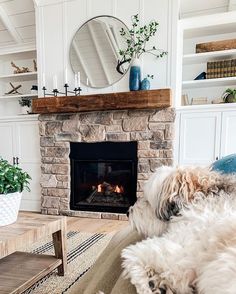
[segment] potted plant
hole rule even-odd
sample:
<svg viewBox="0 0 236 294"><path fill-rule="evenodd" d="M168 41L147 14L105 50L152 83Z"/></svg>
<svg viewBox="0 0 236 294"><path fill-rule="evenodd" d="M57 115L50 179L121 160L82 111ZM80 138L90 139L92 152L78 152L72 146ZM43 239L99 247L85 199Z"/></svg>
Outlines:
<svg viewBox="0 0 236 294"><path fill-rule="evenodd" d="M23 114L27 114L31 113L32 109L31 106L32 104L31 99L27 98L24 98L24 97L20 99L19 102L19 103L22 108L21 113Z"/></svg>
<svg viewBox="0 0 236 294"><path fill-rule="evenodd" d="M119 50L119 53L122 58L121 63L125 61L129 61L133 59L130 71L130 90L140 90L141 75L140 62L140 58L142 54L151 54L157 58L161 58L165 56L168 52L156 48L156 46L149 46L147 49L147 45L152 37L154 37L157 31L159 24L157 21L152 21L146 25L140 27L140 22L138 14L131 16L132 24L132 28L127 31L122 28L120 31L121 36L124 38L127 45L127 48L124 50Z"/></svg>
<svg viewBox="0 0 236 294"><path fill-rule="evenodd" d="M223 100L223 102L228 103L232 103L236 102L236 89L234 89L228 88L223 94L222 96Z"/></svg>
<svg viewBox="0 0 236 294"><path fill-rule="evenodd" d="M11 165L5 159L0 159L0 226L8 225L15 222L17 219L23 189L29 191L29 181L31 178L29 175L16 165Z"/></svg>

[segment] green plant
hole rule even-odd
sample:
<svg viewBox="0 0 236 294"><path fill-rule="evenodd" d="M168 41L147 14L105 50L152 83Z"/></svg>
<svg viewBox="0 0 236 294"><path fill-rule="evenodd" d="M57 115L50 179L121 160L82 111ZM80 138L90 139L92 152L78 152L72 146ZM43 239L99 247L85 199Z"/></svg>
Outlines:
<svg viewBox="0 0 236 294"><path fill-rule="evenodd" d="M228 88L223 94L222 96L223 100L225 103L229 103L236 102L236 89L234 89Z"/></svg>
<svg viewBox="0 0 236 294"><path fill-rule="evenodd" d="M23 107L24 106L31 107L31 103L32 104L30 99L26 98L20 98L22 99L18 100L20 105Z"/></svg>
<svg viewBox="0 0 236 294"><path fill-rule="evenodd" d="M154 77L154 75L151 75L147 74L145 78L149 79L153 79Z"/></svg>
<svg viewBox="0 0 236 294"><path fill-rule="evenodd" d="M130 61L133 57L139 58L142 54L146 53L151 54L158 58L164 57L168 52L156 48L156 46L151 46L147 49L146 47L151 38L155 36L159 23L156 21L152 21L146 25L140 27L140 22L138 14L131 16L132 24L132 28L127 31L123 28L120 30L120 34L125 40L128 47L124 50L119 50L119 53L122 57L123 61L128 60Z"/></svg>
<svg viewBox="0 0 236 294"><path fill-rule="evenodd" d="M3 159L0 159L0 194L5 194L17 192L21 192L24 190L30 191L29 186L29 181L31 178L28 173L25 172L20 168L16 165L12 165L8 163L9 162Z"/></svg>

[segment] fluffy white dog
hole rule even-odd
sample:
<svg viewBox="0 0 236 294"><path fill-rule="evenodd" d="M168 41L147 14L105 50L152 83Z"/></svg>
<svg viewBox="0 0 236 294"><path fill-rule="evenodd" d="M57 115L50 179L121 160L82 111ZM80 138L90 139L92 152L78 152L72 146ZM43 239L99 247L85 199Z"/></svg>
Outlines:
<svg viewBox="0 0 236 294"><path fill-rule="evenodd" d="M226 195L230 195L236 191L236 177L226 175L222 175L207 168L191 167L184 167L178 168L166 166L162 166L156 170L156 171L147 182L144 189L144 197L138 199L136 203L129 210L129 220L133 228L146 237L159 236L166 231L171 217L181 214L181 209L193 202L194 203L210 196L214 196L218 198Z"/></svg>
<svg viewBox="0 0 236 294"><path fill-rule="evenodd" d="M176 167L162 166L156 170L156 171L147 182L144 189L144 197L151 205L151 206L155 211L158 218L164 220L169 221L172 216L178 215L183 207L192 203L210 196L219 196L232 193L236 191L236 177L229 175L224 175L206 168L198 167Z"/></svg>
<svg viewBox="0 0 236 294"><path fill-rule="evenodd" d="M124 274L136 288L138 294L150 294L154 293L165 294L188 294L192 293L209 294L236 294L236 206L235 197L222 196L218 198L210 196L204 200L195 203L189 206L188 209L183 208L181 212L181 216L173 217L166 232L160 238L154 237L130 246L123 250L122 255L123 260Z"/></svg>

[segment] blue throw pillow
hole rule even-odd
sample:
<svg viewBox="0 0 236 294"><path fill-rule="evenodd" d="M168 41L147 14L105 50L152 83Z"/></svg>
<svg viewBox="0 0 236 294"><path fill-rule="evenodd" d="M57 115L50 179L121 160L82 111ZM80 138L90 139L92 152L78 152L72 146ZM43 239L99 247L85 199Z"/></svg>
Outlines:
<svg viewBox="0 0 236 294"><path fill-rule="evenodd" d="M215 161L212 165L212 170L213 170L217 171L221 173L228 174L236 173L236 154L233 154L226 156L219 160Z"/></svg>

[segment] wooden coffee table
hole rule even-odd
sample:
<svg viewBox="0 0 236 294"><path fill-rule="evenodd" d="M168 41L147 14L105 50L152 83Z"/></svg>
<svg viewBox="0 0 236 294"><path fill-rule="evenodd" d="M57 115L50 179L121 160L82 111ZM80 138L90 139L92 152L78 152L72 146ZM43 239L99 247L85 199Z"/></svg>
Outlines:
<svg viewBox="0 0 236 294"><path fill-rule="evenodd" d="M19 214L17 222L11 225L0 227L0 294L21 293L30 287L36 282L53 270L57 268L59 275L64 275L66 271L67 260L66 249L66 217L42 215L35 213L23 212ZM38 241L43 240L51 233L55 251L55 256L36 254L21 252L21 250L25 250L30 245Z"/></svg>

